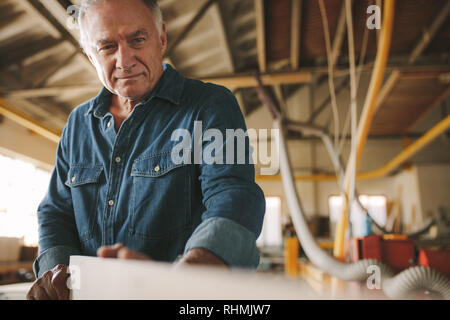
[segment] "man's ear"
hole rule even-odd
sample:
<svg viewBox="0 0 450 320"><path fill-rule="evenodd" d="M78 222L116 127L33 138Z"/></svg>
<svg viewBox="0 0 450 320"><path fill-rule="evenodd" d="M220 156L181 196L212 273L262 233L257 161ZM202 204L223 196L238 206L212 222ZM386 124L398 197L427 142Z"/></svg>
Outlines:
<svg viewBox="0 0 450 320"><path fill-rule="evenodd" d="M161 33L160 38L162 49L162 54L163 56L167 48L167 40L166 25L164 21L162 23L161 29Z"/></svg>

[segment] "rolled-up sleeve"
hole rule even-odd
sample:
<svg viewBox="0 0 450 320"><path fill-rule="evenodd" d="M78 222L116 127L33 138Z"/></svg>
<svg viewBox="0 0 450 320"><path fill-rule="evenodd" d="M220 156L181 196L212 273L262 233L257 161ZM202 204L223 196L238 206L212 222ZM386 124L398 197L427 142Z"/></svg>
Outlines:
<svg viewBox="0 0 450 320"><path fill-rule="evenodd" d="M72 247L66 246L57 246L48 249L41 253L38 258L34 261L33 266L33 270L37 278L41 277L46 271L53 269L56 265L60 264L65 265L69 265L70 257L72 255L80 255L80 251Z"/></svg>
<svg viewBox="0 0 450 320"><path fill-rule="evenodd" d="M227 265L242 268L256 268L259 263L259 253L255 245L256 238L254 233L251 232L237 223L225 218L209 218L201 223L196 229L186 245L185 253L195 248L201 248L206 249L222 259Z"/></svg>
<svg viewBox="0 0 450 320"><path fill-rule="evenodd" d="M215 141L203 141L202 150L208 150L215 149L214 158L223 160L208 164L204 161L199 166L203 203L206 209L202 216L202 221L186 244L186 251L195 247L203 247L214 253L231 267L257 268L259 256L256 244L256 240L261 231L265 210L265 199L262 190L255 182L255 170L251 158L251 148L248 136L246 136L243 144L238 132L246 132L245 122L235 97L227 90L222 90L205 106L202 116L202 129L204 133L210 129L219 130L224 138L221 146ZM216 148L212 148L211 143L215 143ZM231 163L230 158L234 159Z"/></svg>

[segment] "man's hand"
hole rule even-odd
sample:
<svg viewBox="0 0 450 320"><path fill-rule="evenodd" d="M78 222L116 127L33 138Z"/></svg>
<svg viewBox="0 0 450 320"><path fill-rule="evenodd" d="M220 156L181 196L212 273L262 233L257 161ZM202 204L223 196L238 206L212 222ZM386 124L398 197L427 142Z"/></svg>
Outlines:
<svg viewBox="0 0 450 320"><path fill-rule="evenodd" d="M208 250L201 248L194 248L182 257L177 264L176 267L186 265L205 265L212 266L227 267L224 261Z"/></svg>
<svg viewBox="0 0 450 320"><path fill-rule="evenodd" d="M118 243L112 246L106 246L100 247L97 251L97 255L98 257L107 258L130 259L141 260L151 260L151 258L144 254L130 249L126 247L122 244Z"/></svg>
<svg viewBox="0 0 450 320"><path fill-rule="evenodd" d="M227 267L224 261L211 252L205 249L201 248L195 248L191 250L180 259L176 265L176 267L186 265L211 265L216 266ZM120 243L118 243L112 246L106 246L100 247L97 251L97 256L104 258L132 259L139 260L152 260L151 258L144 254L130 249Z"/></svg>
<svg viewBox="0 0 450 320"><path fill-rule="evenodd" d="M27 300L69 300L70 292L67 286L67 280L69 276L67 271L68 267L64 265L58 265L54 268L46 272L39 278L34 282L32 286L27 295Z"/></svg>

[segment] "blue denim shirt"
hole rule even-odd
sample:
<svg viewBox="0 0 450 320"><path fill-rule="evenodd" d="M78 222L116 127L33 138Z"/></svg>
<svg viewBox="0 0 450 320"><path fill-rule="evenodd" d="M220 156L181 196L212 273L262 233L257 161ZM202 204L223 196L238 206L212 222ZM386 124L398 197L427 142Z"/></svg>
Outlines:
<svg viewBox="0 0 450 320"><path fill-rule="evenodd" d="M236 99L229 90L219 86L185 78L169 65L164 65L164 73L148 99L136 106L117 132L114 128L114 120L109 108L112 94L104 88L95 98L77 107L70 115L58 145L56 163L47 193L38 209L39 235L39 255L34 264L34 272L38 277L58 264L68 264L70 255L77 254L95 256L99 247L120 242L159 261L173 262L181 255L194 248L204 248L214 253L230 266L255 268L260 261L255 242L261 230L265 208L265 202L263 192L254 181L255 176L253 164L246 158L245 164L237 164L236 154L234 164L175 163L170 154L179 141L172 141L172 133L177 129L185 129L193 133L195 121L201 121L203 133L210 128L218 129L225 135L226 129L247 129ZM210 142L200 141L201 148L206 148ZM191 151L198 141L192 139ZM249 148L248 137L245 146Z"/></svg>

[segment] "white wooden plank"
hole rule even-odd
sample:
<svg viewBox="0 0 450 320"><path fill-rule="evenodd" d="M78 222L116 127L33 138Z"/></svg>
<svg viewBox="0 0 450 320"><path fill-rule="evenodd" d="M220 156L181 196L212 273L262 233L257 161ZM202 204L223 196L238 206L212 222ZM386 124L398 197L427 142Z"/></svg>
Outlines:
<svg viewBox="0 0 450 320"><path fill-rule="evenodd" d="M70 266L73 290L71 296L73 300L89 299L135 299L178 300L182 299L195 300L230 300L255 299L260 300L269 299L273 300L284 299L317 299L318 297L314 292L305 282L295 281L290 281L284 277L240 271L207 267L182 267L174 268L172 264L147 261L108 259L92 257L76 256L70 256Z"/></svg>

